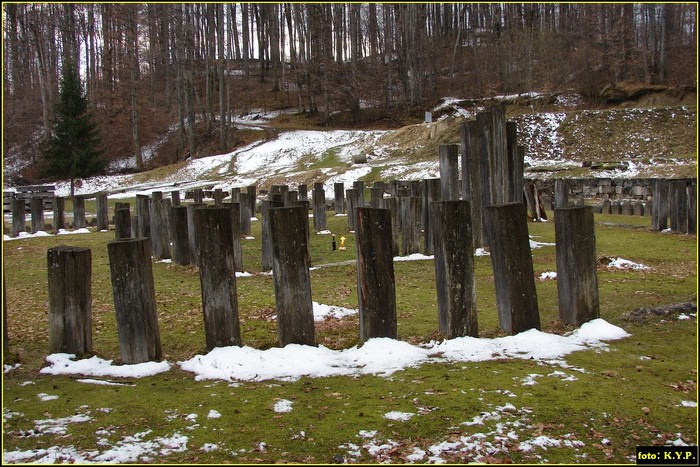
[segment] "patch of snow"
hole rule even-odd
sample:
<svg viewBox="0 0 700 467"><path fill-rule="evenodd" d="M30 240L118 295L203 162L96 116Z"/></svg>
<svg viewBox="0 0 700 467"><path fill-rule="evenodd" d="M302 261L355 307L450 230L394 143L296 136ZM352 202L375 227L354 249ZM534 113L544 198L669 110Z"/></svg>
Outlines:
<svg viewBox="0 0 700 467"><path fill-rule="evenodd" d="M395 411L391 411L389 412L384 414L384 418L389 419L387 420L401 421L405 421L410 420L413 416L417 415L415 413L411 413Z"/></svg>
<svg viewBox="0 0 700 467"><path fill-rule="evenodd" d="M292 401L284 399L280 400L275 403L273 408L274 412L279 413L287 413L292 411L292 407L293 401Z"/></svg>

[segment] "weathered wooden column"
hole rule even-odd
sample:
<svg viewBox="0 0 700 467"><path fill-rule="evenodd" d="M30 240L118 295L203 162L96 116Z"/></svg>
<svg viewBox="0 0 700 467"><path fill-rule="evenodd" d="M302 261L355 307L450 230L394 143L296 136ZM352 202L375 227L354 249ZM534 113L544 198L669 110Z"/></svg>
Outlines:
<svg viewBox="0 0 700 467"><path fill-rule="evenodd" d="M458 163L459 161L459 145L440 145L439 150L439 166L441 186L441 200L458 200L460 196Z"/></svg>
<svg viewBox="0 0 700 467"><path fill-rule="evenodd" d="M421 207L422 198L414 197L403 197L399 199L399 205L401 214L400 218L402 238L401 249L401 255L404 256L420 252L420 227Z"/></svg>
<svg viewBox="0 0 700 467"><path fill-rule="evenodd" d="M87 225L85 217L85 198L81 196L73 196L72 200L73 204L73 214L74 220L73 224L75 229L85 228Z"/></svg>
<svg viewBox="0 0 700 467"><path fill-rule="evenodd" d="M289 207L273 208L268 210L270 237L272 248L273 278L277 316L279 345L283 347L288 344L315 345L315 336L309 267L308 247L304 229L308 224L308 213L303 206L293 206Z"/></svg>
<svg viewBox="0 0 700 467"><path fill-rule="evenodd" d="M223 203L222 205L230 210L231 216L232 235L234 258L234 265L237 271L243 271L243 261L242 248L240 236L240 203Z"/></svg>
<svg viewBox="0 0 700 467"><path fill-rule="evenodd" d="M262 264L261 269L263 272L272 270L273 265L272 250L269 227L269 210L272 208L283 207L283 203L280 201L263 200L261 206L262 230L261 234L262 250Z"/></svg>
<svg viewBox="0 0 700 467"><path fill-rule="evenodd" d="M392 251L391 215L388 209L363 208L357 208L357 232L356 237L357 271L359 314L359 333L360 341L364 342L371 338L378 337L387 337L395 339L397 335L397 324L395 282Z"/></svg>
<svg viewBox="0 0 700 467"><path fill-rule="evenodd" d="M611 214L612 212L611 201L608 199L604 199L602 203L602 214Z"/></svg>
<svg viewBox="0 0 700 467"><path fill-rule="evenodd" d="M308 201L308 188L306 184L299 184L297 190L298 194L297 199L299 201Z"/></svg>
<svg viewBox="0 0 700 467"><path fill-rule="evenodd" d="M555 180L555 209L569 206L569 190L568 181L563 179Z"/></svg>
<svg viewBox="0 0 700 467"><path fill-rule="evenodd" d="M355 212L357 199L355 195L355 189L346 189L346 207L347 211L348 231L355 231L356 221L356 217Z"/></svg>
<svg viewBox="0 0 700 467"><path fill-rule="evenodd" d="M318 231L326 230L327 226L326 215L326 208L325 191L322 183L315 183L312 194L313 206L313 214L314 228Z"/></svg>
<svg viewBox="0 0 700 467"><path fill-rule="evenodd" d="M241 197L240 199L241 191L240 187L235 187L230 189L230 198L231 202L241 202Z"/></svg>
<svg viewBox="0 0 700 467"><path fill-rule="evenodd" d="M115 209L114 221L115 223L115 239L126 239L131 238L131 219L130 208L121 208Z"/></svg>
<svg viewBox="0 0 700 467"><path fill-rule="evenodd" d="M621 203L621 214L629 216L632 215L632 204L630 200L623 200Z"/></svg>
<svg viewBox="0 0 700 467"><path fill-rule="evenodd" d="M307 200L303 201L297 200L290 205L293 206L301 206L307 214L307 222L302 225L303 230L306 240L307 248L310 248L310 230L308 220L308 214L310 207L310 202ZM310 249L308 252L310 259Z"/></svg>
<svg viewBox="0 0 700 467"><path fill-rule="evenodd" d="M108 230L109 226L108 205L108 197L106 193L97 193L96 196L96 226L98 231L104 231Z"/></svg>
<svg viewBox="0 0 700 467"><path fill-rule="evenodd" d="M196 209L205 208L207 205L203 203L194 203L186 205L187 211L188 239L189 243L192 264L197 265L199 264L199 258L197 246L195 239L196 234L195 230L194 219L194 213Z"/></svg>
<svg viewBox="0 0 700 467"><path fill-rule="evenodd" d="M207 349L237 345L242 345L238 312L237 291L234 260L232 220L232 209L227 207L214 207L194 210L195 238L199 254L199 264L206 342Z"/></svg>
<svg viewBox="0 0 700 467"><path fill-rule="evenodd" d="M53 200L53 216L54 232L56 233L60 230L66 228L65 219L65 199L59 196L55 196Z"/></svg>
<svg viewBox="0 0 700 467"><path fill-rule="evenodd" d="M13 220L12 227L12 236L15 237L19 236L20 232L26 232L26 204L24 199L14 198L12 201L12 216Z"/></svg>
<svg viewBox="0 0 700 467"><path fill-rule="evenodd" d="M474 249L485 245L483 220L483 205L481 187L480 158L480 153L478 125L476 121L470 120L461 125L461 146L462 172L462 184L461 188L462 199L470 202L473 245Z"/></svg>
<svg viewBox="0 0 700 467"><path fill-rule="evenodd" d="M449 339L466 336L478 337L478 325L476 305L476 292L474 270L474 250L470 248L473 243L471 236L470 206L467 200L433 202L430 206L435 258L436 284L437 291L439 331Z"/></svg>
<svg viewBox="0 0 700 467"><path fill-rule="evenodd" d="M182 265L187 265L192 264L192 258L189 239L188 210L186 206L179 205L171 207L171 234L173 242L172 251L172 258L175 263Z"/></svg>
<svg viewBox="0 0 700 467"><path fill-rule="evenodd" d="M594 215L591 207L565 207L555 209L556 260L557 270L557 283L560 320L564 323L578 326L593 319L599 318L599 295L596 266L596 244L594 228Z"/></svg>
<svg viewBox="0 0 700 467"><path fill-rule="evenodd" d="M221 206L223 202L223 190L220 188L216 188L213 193L214 205L217 206Z"/></svg>
<svg viewBox="0 0 700 467"><path fill-rule="evenodd" d="M430 211L431 203L441 201L441 179L424 179L422 182L422 206L421 221L424 239L424 255L432 255L434 251L433 240L432 241L433 234L431 226Z"/></svg>
<svg viewBox="0 0 700 467"><path fill-rule="evenodd" d="M687 184L685 180L674 180L669 183L670 210L669 213L671 231L683 233L687 233L688 221L688 209Z"/></svg>
<svg viewBox="0 0 700 467"><path fill-rule="evenodd" d="M504 203L485 207L484 213L489 226L491 253L500 326L507 334L515 334L533 328L540 329L540 322L532 259L527 224L526 209L524 203Z"/></svg>
<svg viewBox="0 0 700 467"><path fill-rule="evenodd" d="M133 364L162 359L162 350L158 324L155 291L151 260L150 241L146 238L125 240L115 240L108 243L108 251L114 302L122 363Z"/></svg>
<svg viewBox="0 0 700 467"><path fill-rule="evenodd" d="M392 258L401 255L401 218L399 198L384 198L384 208L390 211L392 239Z"/></svg>
<svg viewBox="0 0 700 467"><path fill-rule="evenodd" d="M666 230L668 224L669 206L669 184L667 180L655 180L653 188L652 211L652 215L651 230L658 231Z"/></svg>
<svg viewBox="0 0 700 467"><path fill-rule="evenodd" d="M289 206L293 205L297 200L298 202L298 191L294 190L290 190L283 193L283 197L284 197L283 201L285 205L285 206Z"/></svg>
<svg viewBox="0 0 700 467"><path fill-rule="evenodd" d="M643 202L638 200L633 203L633 215L637 216L641 216L640 217L644 215L644 206Z"/></svg>
<svg viewBox="0 0 700 467"><path fill-rule="evenodd" d="M344 183L342 182L335 182L334 185L334 192L335 210L336 214L345 214L346 212L345 199L344 194L345 196Z"/></svg>
<svg viewBox="0 0 700 467"><path fill-rule="evenodd" d="M248 193L239 193L238 200L240 207L240 233L247 236L251 234L252 223L252 219L253 215L251 211L251 205Z"/></svg>
<svg viewBox="0 0 700 467"><path fill-rule="evenodd" d="M49 327L49 353L69 353L81 357L92 352L92 326L91 313L92 309L91 286L91 278L92 266L90 249L66 246L61 246L48 249L47 255L48 263Z"/></svg>
<svg viewBox="0 0 700 467"><path fill-rule="evenodd" d="M688 218L687 233L692 235L696 235L697 210L696 197L696 180L691 180L689 184L687 189L688 201Z"/></svg>
<svg viewBox="0 0 700 467"><path fill-rule="evenodd" d="M377 187L370 187L370 207L375 208L382 208L384 191L383 188Z"/></svg>
<svg viewBox="0 0 700 467"><path fill-rule="evenodd" d="M256 216L257 210L256 212L257 194L257 187L254 185L252 185L247 187L247 192L249 196L249 200L251 204L251 211L253 214L253 216Z"/></svg>
<svg viewBox="0 0 700 467"><path fill-rule="evenodd" d="M150 216L150 210L151 198L145 195L136 195L136 215L138 218L138 234L135 238L150 238L151 233Z"/></svg>
<svg viewBox="0 0 700 467"><path fill-rule="evenodd" d="M151 193L151 200L149 204L150 228L150 238L151 252L155 259L162 259L166 257L163 254L164 247L163 242L164 237L162 233L164 219L160 212L160 209L162 197L162 192L155 191Z"/></svg>
<svg viewBox="0 0 700 467"><path fill-rule="evenodd" d="M33 197L30 199L31 219L31 233L35 233L44 230L44 222L43 203L43 199L38 197Z"/></svg>
<svg viewBox="0 0 700 467"><path fill-rule="evenodd" d="M178 190L172 190L171 193L171 199L172 205L173 207L177 207L181 205L180 191Z"/></svg>
<svg viewBox="0 0 700 467"><path fill-rule="evenodd" d="M196 204L203 204L204 202L204 193L202 189L198 188L193 190L193 202Z"/></svg>

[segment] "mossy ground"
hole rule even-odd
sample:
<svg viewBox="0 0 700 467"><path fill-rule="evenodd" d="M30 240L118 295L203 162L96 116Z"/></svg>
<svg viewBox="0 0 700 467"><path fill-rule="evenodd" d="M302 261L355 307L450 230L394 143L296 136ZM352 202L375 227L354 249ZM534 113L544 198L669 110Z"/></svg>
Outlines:
<svg viewBox="0 0 700 467"><path fill-rule="evenodd" d="M293 382L254 382L194 381L194 375L180 370L175 363L205 352L198 269L156 262L153 269L164 358L175 365L169 372L138 379L111 379L127 386L101 386L78 382L79 376L50 376L38 373L48 352L46 249L63 243L92 249L93 349L102 358L120 362L106 245L115 235L110 232L4 241L3 248L10 358L22 365L3 374L4 452L60 446L82 452L104 452L138 434L145 441L187 435L187 449L139 459L155 463L330 463L346 460L354 462L406 462L417 449L427 451L442 442L475 443L467 450L441 454L449 462L467 463L479 455L482 462L549 463L634 463L635 447L681 439L687 444L697 444L697 408L681 406L681 401L697 401L697 325L695 319L655 318L642 325L621 320L624 313L635 308L697 300L697 237L648 231L649 218L596 215L597 257L621 257L649 266L650 270L614 270L601 266L598 274L602 319L624 328L632 337L610 342L606 350L576 352L565 357L568 368L529 360L502 359L467 363L433 363L383 376L303 378ZM416 343L438 338L433 263L429 261L395 262L399 339ZM237 279L243 343L261 349L277 346L272 277L263 275ZM357 308L355 265L351 263L312 270L311 275L314 302ZM487 337L499 336L490 257L475 257L480 335ZM355 258L354 234L347 229L347 218L328 213L328 227L337 237L346 236L346 251L332 251L330 235L310 235L312 265L347 261ZM317 322L317 342L332 349L348 348L358 344L357 317ZM543 330L557 334L571 329L558 323L556 281L536 281ZM260 273L260 222L253 222L253 240L243 240L244 271ZM87 414L92 420L68 424L66 433L31 434L43 421L76 415ZM532 250L535 275L556 268L555 246ZM533 240L554 243L554 222L528 224ZM542 435L562 441L560 446L524 448L524 444ZM383 415L392 410L416 414L407 421L388 420ZM291 413L275 413L273 405L282 398L293 402ZM40 401L40 393L58 396L55 400ZM207 418L212 408L221 414L220 418ZM377 432L365 439L362 430ZM484 422L468 424L481 415Z"/></svg>

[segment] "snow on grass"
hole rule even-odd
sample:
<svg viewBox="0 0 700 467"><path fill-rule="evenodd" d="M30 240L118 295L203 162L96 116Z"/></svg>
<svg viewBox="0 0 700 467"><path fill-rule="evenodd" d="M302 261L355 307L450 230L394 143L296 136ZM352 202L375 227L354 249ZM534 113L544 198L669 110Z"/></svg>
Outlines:
<svg viewBox="0 0 700 467"><path fill-rule="evenodd" d="M608 265L608 267L622 269L646 270L650 268L642 264L636 263L626 259L620 258L613 258Z"/></svg>
<svg viewBox="0 0 700 467"><path fill-rule="evenodd" d="M292 411L292 409L293 401L283 399L276 402L273 407L274 412L279 413L287 413Z"/></svg>
<svg viewBox="0 0 700 467"><path fill-rule="evenodd" d="M84 359L73 361L76 357L76 354L56 353L46 357L46 361L50 365L41 369L39 373L57 375L66 374L79 374L91 376L103 376L133 378L139 378L153 375L170 370L170 365L167 361L157 362L148 362L136 364L115 366L112 365L112 360L105 360L95 356L88 359Z"/></svg>
<svg viewBox="0 0 700 467"><path fill-rule="evenodd" d="M546 271L541 274L540 273L539 279L542 280L555 280L557 277L557 273L552 271Z"/></svg>
<svg viewBox="0 0 700 467"><path fill-rule="evenodd" d="M328 318L340 319L349 316L357 315L359 313L357 309L351 309L342 307L323 304L316 302L312 302L313 308L314 321L322 321Z"/></svg>
<svg viewBox="0 0 700 467"><path fill-rule="evenodd" d="M405 421L409 420L417 414L413 413L404 412L396 411L391 411L384 414L384 418L395 421Z"/></svg>

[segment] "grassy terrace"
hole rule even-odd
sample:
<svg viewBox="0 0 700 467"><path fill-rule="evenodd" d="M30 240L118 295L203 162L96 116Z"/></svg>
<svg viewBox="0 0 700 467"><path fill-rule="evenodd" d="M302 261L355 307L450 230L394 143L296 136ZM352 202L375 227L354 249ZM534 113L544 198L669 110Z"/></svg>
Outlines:
<svg viewBox="0 0 700 467"><path fill-rule="evenodd" d="M10 352L4 362L22 364L3 375L4 453L60 447L88 458L125 444L131 435L162 448L164 439L187 436L186 449L157 450L138 459L155 463L250 463L299 462L307 463L428 461L430 447L449 441L470 449L442 452L441 458L451 463L473 461L531 463L634 463L635 446L666 443L681 438L686 444L697 444L697 408L682 406L682 401L697 401L697 320L670 315L630 323L622 315L636 308L697 301L697 237L648 231L650 218L596 215L597 257L621 257L650 267L646 270L608 269L601 259L598 274L602 318L632 334L629 338L608 342L608 351L585 350L567 355L568 368L535 361L503 359L470 363L433 363L395 373L389 378L381 376L302 378L294 382L254 382L194 381L194 374L180 370L176 363L205 352L198 269L157 262L153 265L163 354L172 365L171 371L140 379L112 380L128 386L104 386L78 382L79 376L51 376L40 374L48 349L46 249L63 244L92 248L93 348L97 356L120 363L106 245L115 232L35 238L5 241L3 255ZM416 344L438 338L433 261L395 262L399 339ZM263 350L277 345L272 276L256 275L237 279L242 337L246 345ZM313 299L320 303L357 308L355 264L318 268L311 272ZM475 259L480 336L487 338L502 336L498 326L490 257ZM329 215L328 227L337 237L346 236L347 252L331 251L330 235L311 235L311 259L314 266L354 259L354 235L347 231L347 218ZM317 323L317 343L336 350L358 345L357 316ZM558 322L556 281L536 281L543 332L562 334L572 330ZM243 240L244 271L260 273L260 222L253 222L253 240ZM554 245L533 250L535 276L557 269ZM78 414L90 415L87 421L68 423L65 434L37 429L41 420L69 418ZM530 235L538 242L554 242L554 222L528 224ZM389 411L417 413L406 422L384 418ZM294 401L292 412L278 413L272 409L279 400ZM560 441L558 446L526 445L541 436ZM37 396L43 393L59 397L45 402ZM212 408L222 415L218 418L206 417ZM482 423L464 424L482 416ZM425 450L423 458L410 456ZM44 457L37 454L26 462Z"/></svg>

